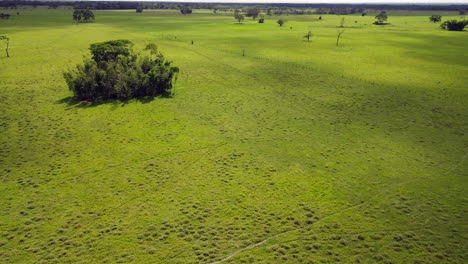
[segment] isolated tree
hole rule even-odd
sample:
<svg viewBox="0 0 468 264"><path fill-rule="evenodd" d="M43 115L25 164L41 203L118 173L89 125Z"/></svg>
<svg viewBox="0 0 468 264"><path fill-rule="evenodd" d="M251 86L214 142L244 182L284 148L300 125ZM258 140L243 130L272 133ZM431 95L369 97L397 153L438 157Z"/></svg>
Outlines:
<svg viewBox="0 0 468 264"><path fill-rule="evenodd" d="M185 15L188 14L192 14L192 8L188 6L181 6L180 9L181 14Z"/></svg>
<svg viewBox="0 0 468 264"><path fill-rule="evenodd" d="M9 57L9 38L6 36L0 36L0 40L5 40L6 43L6 47L5 52L6 50L6 56Z"/></svg>
<svg viewBox="0 0 468 264"><path fill-rule="evenodd" d="M322 16L319 16L318 20L322 20Z"/></svg>
<svg viewBox="0 0 468 264"><path fill-rule="evenodd" d="M468 20L459 20L461 21L453 20L447 20L449 21L444 21L440 26L442 29L452 31L463 31L464 29L468 24Z"/></svg>
<svg viewBox="0 0 468 264"><path fill-rule="evenodd" d="M440 15L433 15L429 17L430 22L437 23L441 21L442 16Z"/></svg>
<svg viewBox="0 0 468 264"><path fill-rule="evenodd" d="M133 44L127 40L114 40L101 43L91 44L90 49L93 59L85 59L83 65L77 65L76 69L64 73L64 77L76 100L89 100L126 99L166 94L170 94L174 84L179 68L171 66L171 62L166 60L162 54L158 52L156 45L147 45L150 54L147 56L141 56L133 52L132 48Z"/></svg>
<svg viewBox="0 0 468 264"><path fill-rule="evenodd" d="M344 16L341 20L340 25L341 28L345 27L344 26L345 20Z"/></svg>
<svg viewBox="0 0 468 264"><path fill-rule="evenodd" d="M138 13L142 13L143 11L143 7L142 6L138 6L136 9L137 14Z"/></svg>
<svg viewBox="0 0 468 264"><path fill-rule="evenodd" d="M246 15L244 16L248 17L252 17L253 20L255 20L258 16L260 14L260 10L258 8L254 7L255 8L250 8L248 9Z"/></svg>
<svg viewBox="0 0 468 264"><path fill-rule="evenodd" d="M338 30L337 35L337 39L336 44L337 48L339 46L339 42L342 34L344 33L344 29L340 29L342 30Z"/></svg>
<svg viewBox="0 0 468 264"><path fill-rule="evenodd" d="M306 40L309 42L311 37L314 35L310 32L312 31L310 31L303 37L308 39Z"/></svg>
<svg viewBox="0 0 468 264"><path fill-rule="evenodd" d="M264 23L264 19L263 14L262 17L257 21L260 23Z"/></svg>
<svg viewBox="0 0 468 264"><path fill-rule="evenodd" d="M276 22L281 26L283 26L285 23L286 22L282 19L280 19Z"/></svg>
<svg viewBox="0 0 468 264"><path fill-rule="evenodd" d="M245 18L243 14L241 14L239 10L236 9L234 13L234 18L238 21L239 25L244 19Z"/></svg>
<svg viewBox="0 0 468 264"><path fill-rule="evenodd" d="M366 13L364 12L360 14L362 15L360 16L366 16Z"/></svg>
<svg viewBox="0 0 468 264"><path fill-rule="evenodd" d="M383 11L375 17L377 21L375 22L374 23L374 24L379 25L385 24L384 23L386 20L387 22L388 17L385 11Z"/></svg>
<svg viewBox="0 0 468 264"><path fill-rule="evenodd" d="M77 23L85 23L94 21L95 17L93 12L91 10L87 9L75 9L73 15L73 20Z"/></svg>

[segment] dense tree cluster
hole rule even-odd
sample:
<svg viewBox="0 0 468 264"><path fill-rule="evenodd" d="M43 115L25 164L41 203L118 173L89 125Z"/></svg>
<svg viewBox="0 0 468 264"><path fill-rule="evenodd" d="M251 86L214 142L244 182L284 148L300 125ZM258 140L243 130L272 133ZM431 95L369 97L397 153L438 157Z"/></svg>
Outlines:
<svg viewBox="0 0 468 264"><path fill-rule="evenodd" d="M449 21L444 21L440 26L442 29L452 31L463 31L464 29L468 24L468 20L459 20L461 21L455 20L447 20Z"/></svg>
<svg viewBox="0 0 468 264"><path fill-rule="evenodd" d="M73 20L77 23L84 23L93 22L95 18L94 14L91 10L87 9L75 9L73 15Z"/></svg>
<svg viewBox="0 0 468 264"><path fill-rule="evenodd" d="M77 65L76 69L64 73L65 79L75 98L79 100L85 100L126 99L170 94L174 84L179 68L171 66L171 62L165 59L163 55L157 50L157 46L153 43L147 45L145 50L149 53L147 56L139 56L133 52L132 48L133 44L128 40L114 40L101 43L90 44L90 50L92 55L92 59L85 59L83 65Z"/></svg>

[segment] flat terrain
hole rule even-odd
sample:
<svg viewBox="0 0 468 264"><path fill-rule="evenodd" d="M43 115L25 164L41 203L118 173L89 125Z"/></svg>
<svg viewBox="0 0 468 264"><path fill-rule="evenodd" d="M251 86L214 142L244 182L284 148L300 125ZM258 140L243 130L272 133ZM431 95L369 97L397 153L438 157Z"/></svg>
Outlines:
<svg viewBox="0 0 468 264"><path fill-rule="evenodd" d="M342 16L326 15L318 22L318 16L282 16L288 22L281 28L275 22L279 17L267 17L264 25L248 19L238 25L231 16L196 10L186 17L175 11L96 11L96 23L74 25L71 10L20 10L20 15L0 22L0 35L10 36L10 59L4 56L2 43L0 58L0 263L212 263L219 260L228 263L466 263L468 248L467 155L468 73L467 32L447 32L428 22L428 12L389 12L389 26L373 26L374 16L345 16L345 28L339 48L335 45L338 26ZM181 69L173 98L97 104L74 102L61 74L89 55L89 44L114 39L130 39L140 51L148 42L155 42L166 57ZM310 29L314 35L309 43L303 37ZM441 13L446 18L458 18L457 14Z"/></svg>

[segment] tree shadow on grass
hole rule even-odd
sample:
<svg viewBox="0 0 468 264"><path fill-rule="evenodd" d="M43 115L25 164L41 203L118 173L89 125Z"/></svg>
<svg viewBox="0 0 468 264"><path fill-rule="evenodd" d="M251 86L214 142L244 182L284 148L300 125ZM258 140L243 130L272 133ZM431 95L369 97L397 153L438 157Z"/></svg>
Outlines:
<svg viewBox="0 0 468 264"><path fill-rule="evenodd" d="M98 100L94 101L86 100L79 100L72 96L66 97L56 101L57 104L64 104L72 108L87 108L94 107L105 104L112 104L115 108L119 106L123 107L129 103L137 101L143 104L149 103L153 101L157 98L171 98L174 96L171 94L162 94L164 95L152 96L147 96L135 98L127 99L116 99Z"/></svg>

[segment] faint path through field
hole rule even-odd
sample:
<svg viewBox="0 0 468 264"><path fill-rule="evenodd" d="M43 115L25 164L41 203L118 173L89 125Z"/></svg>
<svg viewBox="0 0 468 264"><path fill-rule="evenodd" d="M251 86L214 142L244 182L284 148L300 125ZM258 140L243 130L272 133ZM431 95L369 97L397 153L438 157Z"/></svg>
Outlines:
<svg viewBox="0 0 468 264"><path fill-rule="evenodd" d="M435 176L428 176L424 177L421 177L414 179L393 184L390 185L371 197L366 200L351 206L345 208L334 213L328 215L314 223L295 229L290 230L282 232L267 238L259 242L240 249L232 253L220 260L209 263L211 264L215 264L224 262L241 253L248 250L263 244L273 239L288 233L299 231L308 228L334 216L361 206L365 204L384 193L398 186L406 184L412 182L432 177ZM468 153L464 153L466 154L461 158L460 162L441 175L445 175L456 169L458 167L464 162L468 154Z"/></svg>

